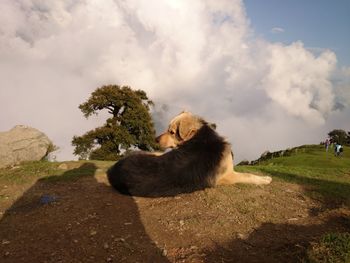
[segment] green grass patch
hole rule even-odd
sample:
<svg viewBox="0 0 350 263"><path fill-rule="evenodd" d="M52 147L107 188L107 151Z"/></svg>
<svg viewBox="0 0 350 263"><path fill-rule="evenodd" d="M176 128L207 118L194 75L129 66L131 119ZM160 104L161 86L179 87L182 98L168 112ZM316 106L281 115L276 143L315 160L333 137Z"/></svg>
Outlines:
<svg viewBox="0 0 350 263"><path fill-rule="evenodd" d="M238 171L245 171L260 174L264 174L272 176L274 180L295 183L305 186L306 192L312 195L326 198L337 199L350 205L350 147L345 147L343 155L339 157L334 156L332 149L327 153L323 147L318 145L306 145L308 146L298 147L291 156L279 157L264 161L257 165L251 166L238 166L234 169Z"/></svg>
<svg viewBox="0 0 350 263"><path fill-rule="evenodd" d="M45 176L49 176L58 174L63 172L58 169L59 164L61 163L42 161L36 162L26 162L18 166L11 168L0 169L0 182L3 184L23 184L33 180L41 178Z"/></svg>
<svg viewBox="0 0 350 263"><path fill-rule="evenodd" d="M40 179L42 181L50 182L75 181L82 177L90 176L94 176L96 172L97 168L96 164L89 162L84 162L79 166L75 168L69 169L57 175L51 176L53 175L46 176Z"/></svg>
<svg viewBox="0 0 350 263"><path fill-rule="evenodd" d="M308 249L306 262L311 263L350 263L350 233L329 233L320 238L319 242L315 243Z"/></svg>
<svg viewBox="0 0 350 263"><path fill-rule="evenodd" d="M27 162L20 165L12 168L0 169L0 184L23 184L40 179L49 182L67 181L76 180L81 177L86 176L92 176L98 173L105 173L106 171L114 162L106 161L71 161L62 163L58 162L39 161L37 162ZM63 163L66 167L65 169L59 168Z"/></svg>

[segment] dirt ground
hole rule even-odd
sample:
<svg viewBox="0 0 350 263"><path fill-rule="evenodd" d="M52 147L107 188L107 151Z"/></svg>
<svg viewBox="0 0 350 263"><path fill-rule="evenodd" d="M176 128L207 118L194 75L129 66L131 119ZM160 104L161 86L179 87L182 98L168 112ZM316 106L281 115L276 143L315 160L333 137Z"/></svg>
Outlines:
<svg viewBox="0 0 350 263"><path fill-rule="evenodd" d="M11 196L0 201L0 261L4 263L11 262L43 262L52 263L67 262L71 263L80 262L270 262L300 262L304 258L307 247L324 233L350 231L350 208L344 205L312 199L305 194L303 186L275 181L270 186L226 186L173 197L145 198L134 198L118 194L108 184L104 173L97 168L95 172L75 180L61 181L38 180L33 185L0 185L1 196Z"/></svg>

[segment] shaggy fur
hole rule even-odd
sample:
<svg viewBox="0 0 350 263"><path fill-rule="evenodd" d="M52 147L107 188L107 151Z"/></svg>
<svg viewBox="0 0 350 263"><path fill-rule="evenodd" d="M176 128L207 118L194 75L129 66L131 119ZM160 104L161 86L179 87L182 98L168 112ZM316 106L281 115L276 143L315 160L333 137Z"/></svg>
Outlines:
<svg viewBox="0 0 350 263"><path fill-rule="evenodd" d="M159 156L143 153L134 154L124 158L111 167L107 174L110 184L121 193L138 196L174 195L180 192L189 192L214 186L215 182L215 176L221 160L223 151L228 144L211 128L205 122L203 125L193 137L174 150Z"/></svg>
<svg viewBox="0 0 350 263"><path fill-rule="evenodd" d="M187 112L183 112L174 118L170 123L168 130L156 139L163 148L173 147L176 149L162 155L158 155L149 153L139 153L133 154L124 158L118 162L108 170L107 174L109 182L115 189L124 194L139 196L170 196L185 192L190 192L208 187L212 187L223 184L248 183L260 185L271 183L271 178L266 176L259 176L247 173L238 173L233 170L233 157L230 144L217 134L213 127L202 119Z"/></svg>

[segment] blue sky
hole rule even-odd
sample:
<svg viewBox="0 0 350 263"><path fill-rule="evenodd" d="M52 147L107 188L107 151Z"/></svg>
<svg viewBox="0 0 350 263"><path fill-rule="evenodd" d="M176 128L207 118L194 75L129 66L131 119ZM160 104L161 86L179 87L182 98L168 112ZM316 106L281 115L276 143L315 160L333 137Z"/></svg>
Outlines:
<svg viewBox="0 0 350 263"><path fill-rule="evenodd" d="M326 48L330 49L336 53L339 66L350 66L350 0L338 0L334 1L330 0L269 0L265 1L259 0L244 0L246 11L256 35L260 36L268 40L280 42L287 44L299 40L301 40L306 48L322 48ZM271 29L276 27L282 28L285 32L272 33Z"/></svg>

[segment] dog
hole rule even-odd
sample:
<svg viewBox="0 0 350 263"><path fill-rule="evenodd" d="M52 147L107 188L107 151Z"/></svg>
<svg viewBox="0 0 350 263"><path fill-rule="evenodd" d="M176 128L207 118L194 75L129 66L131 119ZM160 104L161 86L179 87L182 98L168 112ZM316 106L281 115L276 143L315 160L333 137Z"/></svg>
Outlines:
<svg viewBox="0 0 350 263"><path fill-rule="evenodd" d="M123 194L138 196L152 197L161 196L173 196L180 193L186 193L220 185L229 185L237 183L249 183L259 185L269 184L272 179L267 176L259 176L248 173L238 173L233 170L233 156L230 144L216 132L214 127L203 119L188 112L183 112L172 119L166 132L155 139L162 148L172 148L174 149L163 154L156 154L141 152L127 156L119 161L107 171L107 176L110 183L116 190Z"/></svg>

